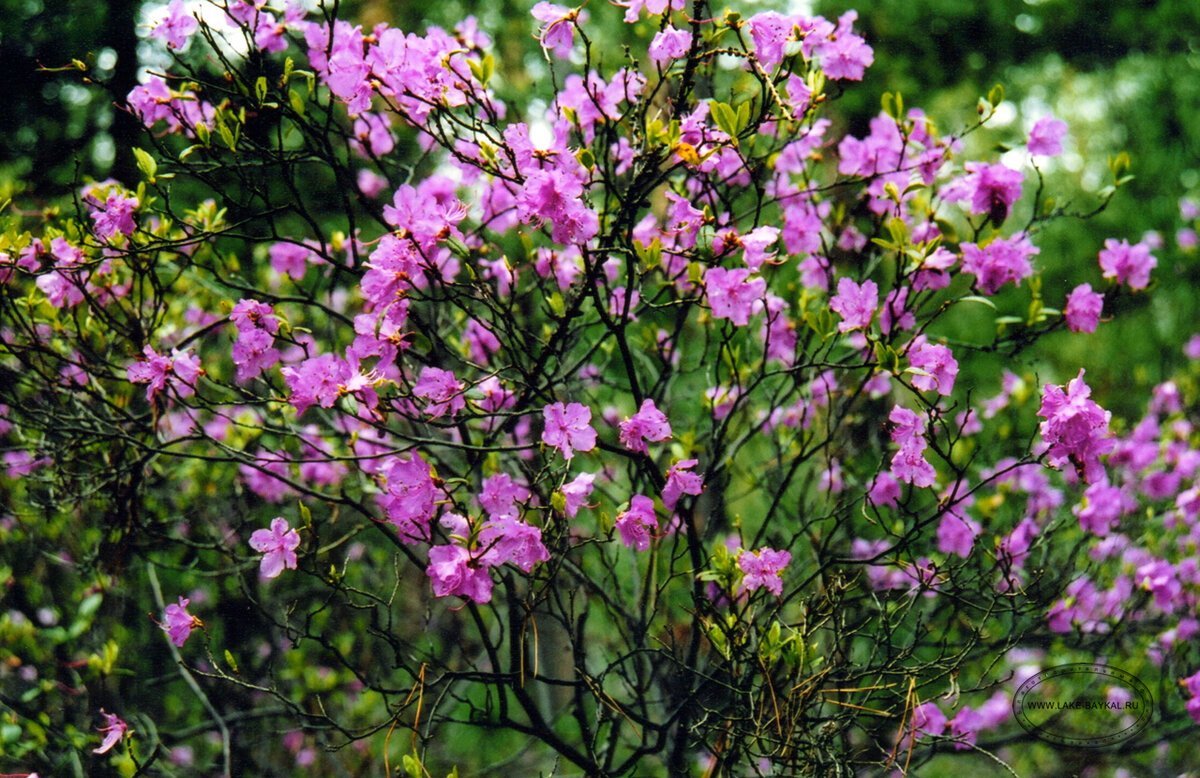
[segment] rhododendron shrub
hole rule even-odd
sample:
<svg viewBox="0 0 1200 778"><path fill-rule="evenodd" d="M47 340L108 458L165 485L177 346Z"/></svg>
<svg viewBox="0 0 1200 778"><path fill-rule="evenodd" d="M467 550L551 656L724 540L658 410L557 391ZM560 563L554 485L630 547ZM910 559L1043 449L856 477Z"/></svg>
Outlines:
<svg viewBox="0 0 1200 778"><path fill-rule="evenodd" d="M221 2L199 20L178 0L153 32L174 53L173 68L146 76L125 107L146 126L140 181L87 183L71 212L10 221L1 246L4 482L15 507L1 529L7 546L43 550L12 562L15 580L71 575L89 590L109 622L124 620L125 651L50 669L113 711L100 752L193 761L205 772L258 773L283 760L328 772L402 763L409 770L562 769L585 775L785 774L916 768L938 753L1009 758L1034 739L1015 725L1008 706L1018 681L1061 658L1104 656L1180 692L1159 700L1166 720L1145 738L1193 737L1180 723L1196 713L1197 469L1187 381L1158 387L1141 422L1114 420L1078 365L1068 376L994 375L994 358L1028 353L1043 336L1088 338L1121 297L1147 294L1157 262L1149 245L1112 237L1097 257L1046 256L1036 242L1048 221L1077 214L1048 200L1038 164L1061 151L1064 123L1045 116L1016 157L968 159L962 139L986 125L1002 95L992 95L956 129L941 128L891 94L862 137L837 128L836 101L874 60L854 20L764 12L745 17L701 2L622 2L640 44L621 51L589 33L589 10L539 2L529 20L550 72L536 101L512 92L491 39L473 20L417 32L335 18L335 4ZM156 674L177 680L193 714L140 697L139 651ZM1065 262L1090 266L1089 283L1069 290L1042 283L1043 270ZM69 515L71 537L41 534L38 512ZM1125 179L1119 159L1099 209ZM18 607L2 628L22 634Z"/></svg>

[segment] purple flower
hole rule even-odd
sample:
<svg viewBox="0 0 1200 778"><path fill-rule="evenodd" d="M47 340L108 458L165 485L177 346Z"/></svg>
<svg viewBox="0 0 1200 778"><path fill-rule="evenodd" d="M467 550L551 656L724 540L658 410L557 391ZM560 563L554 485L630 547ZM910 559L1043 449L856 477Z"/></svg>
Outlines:
<svg viewBox="0 0 1200 778"><path fill-rule="evenodd" d="M678 29L672 26L668 27L656 34L649 47L648 51L650 59L658 66L668 65L671 61L686 57L694 40L691 31Z"/></svg>
<svg viewBox="0 0 1200 778"><path fill-rule="evenodd" d="M190 636L192 629L204 626L201 620L186 611L190 600L186 598L180 597L177 604L168 605L165 610L161 627L168 635L172 643L177 647L182 647Z"/></svg>
<svg viewBox="0 0 1200 778"><path fill-rule="evenodd" d="M270 529L259 529L252 533L249 543L254 550L264 554L260 567L260 574L265 578L276 578L285 569L297 569L296 549L300 544L300 537L297 531L289 526L287 520L282 517L277 517L271 521Z"/></svg>
<svg viewBox="0 0 1200 778"><path fill-rule="evenodd" d="M426 413L432 418L437 418L448 412L452 416L465 407L462 383L457 380L453 372L432 367L424 367L413 389L413 395L426 400Z"/></svg>
<svg viewBox="0 0 1200 778"><path fill-rule="evenodd" d="M539 36L542 47L553 52L559 59L569 59L572 50L576 20L584 24L589 16L580 9L571 9L547 2L539 2L532 8L531 15L542 24Z"/></svg>
<svg viewBox="0 0 1200 778"><path fill-rule="evenodd" d="M874 51L863 38L852 32L852 24L857 18L857 12L850 10L841 16L835 33L819 43L816 48L824 74L830 79L861 81L867 68L874 63Z"/></svg>
<svg viewBox="0 0 1200 778"><path fill-rule="evenodd" d="M232 359L237 369L236 381L241 382L249 381L280 361L280 353L274 346L274 338L280 324L270 305L249 299L241 299L233 308L229 318L237 326L238 334L232 349Z"/></svg>
<svg viewBox="0 0 1200 778"><path fill-rule="evenodd" d="M1048 446L1047 455L1052 466L1059 467L1069 460L1087 483L1094 483L1105 475L1098 457L1112 450L1114 443L1109 434L1108 423L1111 414L1089 399L1091 390L1084 381L1082 368L1077 377L1069 382L1065 388L1046 384L1038 415L1044 419L1040 427L1042 437Z"/></svg>
<svg viewBox="0 0 1200 778"><path fill-rule="evenodd" d="M744 593L752 592L763 587L779 598L782 594L782 581L780 577L781 571L791 562L791 554L785 550L781 551L764 547L754 552L742 551L737 560L739 568L744 574L740 589Z"/></svg>
<svg viewBox="0 0 1200 778"><path fill-rule="evenodd" d="M293 243L280 242L271 245L268 251L269 260L272 268L278 273L285 274L294 280L302 279L307 271L308 262L315 260L312 250L306 246ZM393 236L385 236L380 245L388 238Z"/></svg>
<svg viewBox="0 0 1200 778"><path fill-rule="evenodd" d="M662 494L664 504L668 511L673 511L682 495L700 495L703 490L703 476L690 471L699 463L694 459L688 459L677 462L669 468Z"/></svg>
<svg viewBox="0 0 1200 778"><path fill-rule="evenodd" d="M624 544L638 551L644 551L649 548L652 531L659 529L653 499L640 494L632 496L629 508L616 516L615 525Z"/></svg>
<svg viewBox="0 0 1200 778"><path fill-rule="evenodd" d="M291 392L289 401L297 410L298 414L303 414L305 410L315 404L325 408L332 408L340 395L339 385L349 379L349 370L346 363L333 354L323 354L302 361L296 365L282 368L281 373Z"/></svg>
<svg viewBox="0 0 1200 778"><path fill-rule="evenodd" d="M962 243L963 258L962 271L976 275L976 285L984 295L993 295L1006 283L1018 284L1033 273L1030 259L1041 251L1021 233L1008 238L997 238L982 248L972 243Z"/></svg>
<svg viewBox="0 0 1200 778"><path fill-rule="evenodd" d="M952 393L958 371L958 364L949 348L940 344L929 343L921 335L909 350L909 359L911 366L922 372L914 374L912 380L913 386L922 391L935 391L944 396L948 396Z"/></svg>
<svg viewBox="0 0 1200 778"><path fill-rule="evenodd" d="M516 195L515 205L522 221L532 223L550 222L552 240L565 245L585 243L597 234L599 227L598 216L582 200L585 186L580 171L558 168L548 169L534 169L528 172L523 185Z"/></svg>
<svg viewBox="0 0 1200 778"><path fill-rule="evenodd" d="M947 554L955 554L964 558L969 557L976 537L981 533L981 527L978 522L950 510L942 517L937 530L938 550Z"/></svg>
<svg viewBox="0 0 1200 778"><path fill-rule="evenodd" d="M499 473L485 479L479 501L491 520L498 520L502 518L514 518L519 517L520 513L518 502L524 502L530 499L531 494L529 490L522 485L516 482L506 473Z"/></svg>
<svg viewBox="0 0 1200 778"><path fill-rule="evenodd" d="M788 43L795 40L794 31L797 25L794 17L782 15L772 10L749 17L748 24L756 58L764 70L769 71L783 61Z"/></svg>
<svg viewBox="0 0 1200 778"><path fill-rule="evenodd" d="M595 473L580 473L572 481L565 484L561 489L565 502L564 511L569 518L574 518L580 509L585 506L588 498L592 492L594 487Z"/></svg>
<svg viewBox="0 0 1200 778"><path fill-rule="evenodd" d="M126 737L129 729L128 724L117 715L108 713L101 709L100 714L105 720L104 726L99 727L98 731L104 735L104 739L99 747L92 751L96 754L104 754L113 748L122 738Z"/></svg>
<svg viewBox="0 0 1200 778"><path fill-rule="evenodd" d="M181 49L198 28L198 22L188 9L184 0L172 0L167 9L166 17L156 25L150 33L151 37L164 39L168 47L172 49Z"/></svg>
<svg viewBox="0 0 1200 778"><path fill-rule="evenodd" d="M936 471L924 458L923 453L927 445L924 435L926 423L924 419L911 410L895 405L888 417L892 430L891 435L893 442L899 443L901 449L894 455L891 465L891 475L898 480L919 487L932 486L936 479Z"/></svg>
<svg viewBox="0 0 1200 778"><path fill-rule="evenodd" d="M867 329L878 306L878 287L874 281L866 280L861 285L848 278L844 277L838 280L837 293L829 302L829 307L843 318L838 324L838 331L843 333L858 329Z"/></svg>
<svg viewBox="0 0 1200 778"><path fill-rule="evenodd" d="M1081 527L1086 531L1101 537L1107 536L1117 525L1121 516L1136 507L1136 502L1122 488L1109 485L1106 479L1090 485L1084 493L1082 502L1073 508L1073 512L1079 519Z"/></svg>
<svg viewBox="0 0 1200 778"><path fill-rule="evenodd" d="M549 553L542 541L540 529L520 521L514 517L506 515L488 522L479 534L479 546L485 550L481 560L486 566L499 566L510 562L527 574L536 564L549 560Z"/></svg>
<svg viewBox="0 0 1200 778"><path fill-rule="evenodd" d="M415 451L407 458L391 458L381 468L379 473L383 476L384 490L378 500L390 522L398 528L401 541L408 543L429 540L429 524L436 511L436 504L442 493L438 485L434 483L432 469Z"/></svg>
<svg viewBox="0 0 1200 778"><path fill-rule="evenodd" d="M564 405L561 401L544 406L543 413L545 425L542 435L542 442L551 447L557 447L568 462L573 456L575 451L591 451L596 445L596 432L590 425L591 409L577 402Z"/></svg>
<svg viewBox="0 0 1200 778"><path fill-rule="evenodd" d="M811 105L812 91L805 80L793 72L788 77L786 83L787 87L786 102L791 109L791 115L796 119L803 119Z"/></svg>
<svg viewBox="0 0 1200 778"><path fill-rule="evenodd" d="M711 267L704 273L704 283L706 288L714 319L728 319L738 326L746 325L756 303L764 298L766 287L764 279L757 277L749 279L752 271L746 268L730 269L719 267Z"/></svg>
<svg viewBox="0 0 1200 778"><path fill-rule="evenodd" d="M1105 240L1105 247L1099 253L1099 263L1105 279L1115 279L1119 283L1126 283L1132 290L1140 290L1148 287L1151 270L1157 266L1157 260L1150 252L1150 247L1143 242L1131 245L1125 240L1118 241L1110 238Z"/></svg>
<svg viewBox="0 0 1200 778"><path fill-rule="evenodd" d="M630 451L646 454L647 450L645 441L661 442L671 437L672 432L667 416L657 409L653 400L648 398L643 401L638 412L628 419L620 423L619 440Z"/></svg>
<svg viewBox="0 0 1200 778"><path fill-rule="evenodd" d="M94 233L98 239L107 240L116 235L130 235L136 228L132 213L139 205L138 198L131 196L127 197L114 190L108 194L103 204L98 203L91 209L89 214L94 223Z"/></svg>
<svg viewBox="0 0 1200 778"><path fill-rule="evenodd" d="M995 223L1000 223L1007 217L1013 204L1020 198L1024 176L1020 171L1009 168L1001 164L988 164L967 162L965 166L969 174L964 181L970 193L970 212L976 214L988 214Z"/></svg>
<svg viewBox="0 0 1200 778"><path fill-rule="evenodd" d="M1091 333L1096 330L1103 308L1104 296L1093 291L1090 284L1085 283L1077 286L1067 297L1064 315L1068 327L1072 332Z"/></svg>
<svg viewBox="0 0 1200 778"><path fill-rule="evenodd" d="M682 10L686 5L686 0L612 0L615 6L627 8L623 19L627 23L633 23L637 21L641 10L645 10L652 15L661 15L670 10Z"/></svg>
<svg viewBox="0 0 1200 778"><path fill-rule="evenodd" d="M439 597L452 596L461 596L480 604L489 602L492 595L493 583L487 571L476 563L467 549L457 545L441 545L432 547L429 552L429 562L426 572L431 581L434 594Z"/></svg>
<svg viewBox="0 0 1200 778"><path fill-rule="evenodd" d="M130 382L147 384L146 397L148 401L153 402L156 396L170 386L174 388L179 397L184 398L193 395L196 380L203 372L197 357L191 352L182 353L174 349L169 357L158 353L151 347L146 345L143 354L144 358L127 367L127 377Z"/></svg>
<svg viewBox="0 0 1200 778"><path fill-rule="evenodd" d="M948 721L945 715L934 702L925 702L913 709L909 732L906 737L910 742L924 735L939 736L945 731Z"/></svg>
<svg viewBox="0 0 1200 778"><path fill-rule="evenodd" d="M1030 131L1027 147L1030 154L1042 156L1056 156L1062 153L1062 140L1068 129L1067 123L1052 116L1047 116L1038 120Z"/></svg>
<svg viewBox="0 0 1200 778"><path fill-rule="evenodd" d="M877 474L872 484L867 496L871 504L876 507L896 507L900 496L900 487L898 481L889 473L885 471Z"/></svg>

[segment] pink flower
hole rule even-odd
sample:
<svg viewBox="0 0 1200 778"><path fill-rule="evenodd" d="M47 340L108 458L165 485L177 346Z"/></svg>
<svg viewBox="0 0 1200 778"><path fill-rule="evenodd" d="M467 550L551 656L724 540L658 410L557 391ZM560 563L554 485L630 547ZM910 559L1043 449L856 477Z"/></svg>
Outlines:
<svg viewBox="0 0 1200 778"><path fill-rule="evenodd" d="M900 496L900 486L896 479L889 473L885 471L877 474L867 495L869 502L876 507L896 507Z"/></svg>
<svg viewBox="0 0 1200 778"><path fill-rule="evenodd" d="M590 426L591 409L579 403L571 403L565 406L561 401L544 406L543 413L545 424L541 439L546 445L558 448L567 461L572 459L575 451L591 451L596 445L596 431Z"/></svg>
<svg viewBox="0 0 1200 778"><path fill-rule="evenodd" d="M748 24L756 58L764 70L769 72L784 59L788 43L796 39L794 32L797 26L795 17L785 16L773 11L756 14L748 19Z"/></svg>
<svg viewBox="0 0 1200 778"><path fill-rule="evenodd" d="M291 392L288 400L296 409L298 414L302 414L314 404L324 408L332 408L341 395L344 387L350 380L352 372L346 362L333 354L327 353L301 361L294 366L283 367L280 371Z"/></svg>
<svg viewBox="0 0 1200 778"><path fill-rule="evenodd" d="M963 558L969 557L972 548L976 537L981 533L981 527L978 522L963 516L950 509L942 518L937 529L938 549L941 553L955 554Z"/></svg>
<svg viewBox="0 0 1200 778"><path fill-rule="evenodd" d="M667 416L657 409L653 400L648 398L643 401L638 412L619 425L619 441L630 450L639 453L647 453L646 441L661 442L671 437L672 432Z"/></svg>
<svg viewBox="0 0 1200 778"><path fill-rule="evenodd" d="M485 479L479 501L491 520L498 520L502 518L515 518L520 516L520 510L518 503L528 501L531 495L530 491L522 485L516 482L506 473L498 473Z"/></svg>
<svg viewBox="0 0 1200 778"><path fill-rule="evenodd" d="M1200 670L1192 675L1184 678L1180 680L1180 685L1187 689L1189 695L1195 697L1200 697Z"/></svg>
<svg viewBox="0 0 1200 778"><path fill-rule="evenodd" d="M1090 284L1079 284L1068 296L1065 307L1064 316L1068 327L1072 332L1091 333L1096 330L1103 307L1104 298L1102 294L1094 292Z"/></svg>
<svg viewBox="0 0 1200 778"><path fill-rule="evenodd" d="M1052 116L1047 116L1038 120L1030 131L1027 147L1030 154L1042 156L1056 156L1062 153L1062 140L1068 129L1067 123Z"/></svg>
<svg viewBox="0 0 1200 778"><path fill-rule="evenodd" d="M632 496L629 508L616 516L615 525L624 544L638 551L644 551L648 549L651 541L651 532L658 529L658 522L655 514L654 501L650 498L640 494Z"/></svg>
<svg viewBox="0 0 1200 778"><path fill-rule="evenodd" d="M527 223L550 222L552 239L557 243L568 245L585 243L597 234L599 227L598 215L586 205L582 198L586 186L582 177L576 170L554 168L550 169L534 169L528 172L523 185L517 193L515 203L520 218Z"/></svg>
<svg viewBox="0 0 1200 778"><path fill-rule="evenodd" d="M858 329L867 329L878 306L878 287L874 281L866 280L861 285L848 278L844 277L838 280L837 293L829 302L829 307L843 318L838 324L838 331L843 333Z"/></svg>
<svg viewBox="0 0 1200 778"><path fill-rule="evenodd" d="M186 598L180 597L177 604L168 605L164 612L163 622L160 626L168 635L172 643L177 647L182 647L190 636L192 629L204 626L201 620L186 611L190 600Z"/></svg>
<svg viewBox="0 0 1200 778"><path fill-rule="evenodd" d="M649 47L648 52L650 59L658 66L669 65L672 60L677 60L686 56L690 50L694 38L690 31L678 29L672 26L668 27L656 34Z"/></svg>
<svg viewBox="0 0 1200 778"><path fill-rule="evenodd" d="M867 68L874 63L874 51L863 38L852 32L852 24L857 18L857 12L851 10L841 15L835 34L820 41L816 48L816 52L820 60L822 70L829 79L861 81Z"/></svg>
<svg viewBox="0 0 1200 778"><path fill-rule="evenodd" d="M587 14L580 9L571 9L547 2L539 2L532 8L531 15L542 24L539 36L542 47L553 52L559 59L568 59L572 52L576 20L584 24L587 20Z"/></svg>
<svg viewBox="0 0 1200 778"><path fill-rule="evenodd" d="M915 708L913 712L909 732L905 737L909 739L916 739L924 735L941 735L947 727L948 721L945 715L934 702L925 702Z"/></svg>
<svg viewBox="0 0 1200 778"><path fill-rule="evenodd" d="M252 533L249 543L254 550L264 554L260 567L260 574L265 578L276 578L285 569L297 569L296 549L300 544L300 537L297 531L289 526L287 520L282 517L277 517L271 521L270 529L259 529Z"/></svg>
<svg viewBox="0 0 1200 778"><path fill-rule="evenodd" d="M1079 518L1080 526L1086 531L1101 537L1107 536L1118 524L1121 517L1137 507L1137 502L1120 487L1110 485L1106 479L1102 479L1090 485L1084 493L1082 502L1073 508L1073 513Z"/></svg>
<svg viewBox="0 0 1200 778"><path fill-rule="evenodd" d="M976 214L988 214L995 223L1002 222L1008 215L1013 204L1020 198L1024 176L1021 172L1007 167L1001 164L968 163L964 166L969 174L964 181L971 194L970 212Z"/></svg>
<svg viewBox="0 0 1200 778"><path fill-rule="evenodd" d="M677 462L668 469L666 481L662 494L662 498L666 509L672 512L683 494L698 495L703 492L703 477L690 471L698 464L698 460L688 459Z"/></svg>
<svg viewBox="0 0 1200 778"><path fill-rule="evenodd" d="M1186 704L1186 709L1190 717L1198 724L1200 724L1200 696L1189 698Z"/></svg>
<svg viewBox="0 0 1200 778"><path fill-rule="evenodd" d="M436 511L436 504L441 495L440 487L434 482L431 468L415 451L407 458L391 458L380 469L384 484L384 492L377 498L390 522L398 528L401 541L407 543L429 540L429 524Z"/></svg>
<svg viewBox="0 0 1200 778"><path fill-rule="evenodd" d="M158 353L147 344L144 348L144 358L130 365L127 369L127 378L132 383L147 384L146 397L148 401L153 402L156 396L170 386L174 388L179 397L184 398L193 395L196 380L203 372L197 357L191 352L182 353L174 349L169 357Z"/></svg>
<svg viewBox="0 0 1200 778"><path fill-rule="evenodd" d="M101 709L100 713L105 721L104 726L99 727L98 731L104 735L104 739L99 747L92 751L96 754L104 754L113 748L122 738L126 737L129 729L128 724L117 715L108 713Z"/></svg>
<svg viewBox="0 0 1200 778"><path fill-rule="evenodd" d="M151 37L164 39L169 49L181 49L198 28L198 22L188 9L183 0L172 0L167 9L167 16L156 25L150 33Z"/></svg>
<svg viewBox="0 0 1200 778"><path fill-rule="evenodd" d="M782 581L780 577L781 571L791 562L791 555L787 550L779 551L765 547L754 552L744 551L738 556L738 566L744 574L740 591L746 593L752 592L760 588L765 588L777 597L782 595Z"/></svg>
<svg viewBox="0 0 1200 778"><path fill-rule="evenodd" d="M231 355L237 369L236 380L241 383L250 380L280 361L280 353L274 346L274 338L280 324L270 305L249 299L242 299L234 307L229 317L239 331Z"/></svg>
<svg viewBox="0 0 1200 778"><path fill-rule="evenodd" d="M686 5L686 0L612 0L615 6L627 8L623 19L627 23L633 23L637 21L642 9L653 15L661 15L670 10L682 10Z"/></svg>
<svg viewBox="0 0 1200 778"><path fill-rule="evenodd" d="M747 324L756 302L763 300L767 286L763 278L757 277L749 279L752 271L746 268L730 269L719 267L711 267L704 273L704 283L706 288L714 319L730 319L735 325L742 326Z"/></svg>
<svg viewBox="0 0 1200 778"><path fill-rule="evenodd" d="M467 549L457 545L441 545L432 547L429 552L429 562L426 572L431 581L434 594L439 597L452 596L461 596L480 604L489 602L492 595L493 583L487 571L476 563Z"/></svg>
<svg viewBox="0 0 1200 778"><path fill-rule="evenodd" d="M1108 423L1111 415L1090 399L1090 389L1084 381L1082 368L1077 377L1068 383L1065 390L1060 386L1046 385L1038 415L1044 419L1040 427L1042 438L1048 445L1048 458L1051 466L1060 467L1069 460L1086 482L1093 483L1104 477L1104 471L1098 457L1112 450L1114 443L1109 434Z"/></svg>
<svg viewBox="0 0 1200 778"><path fill-rule="evenodd" d="M542 541L541 532L538 528L520 521L514 517L507 515L488 522L479 534L479 546L485 550L481 560L485 565L496 567L510 562L527 574L536 564L549 560L550 555Z"/></svg>
<svg viewBox="0 0 1200 778"><path fill-rule="evenodd" d="M805 80L793 72L788 76L787 85L786 103L791 109L791 115L796 119L803 119L811 105L812 91Z"/></svg>
<svg viewBox="0 0 1200 778"><path fill-rule="evenodd" d="M308 263L315 260L315 256L309 247L292 243L279 242L271 245L268 251L269 260L272 268L278 273L287 275L294 280L299 280L303 278L308 268Z"/></svg>
<svg viewBox="0 0 1200 778"><path fill-rule="evenodd" d="M565 502L565 513L570 518L574 518L580 509L585 506L588 498L592 492L594 487L595 473L580 473L572 481L567 483L561 489Z"/></svg>
<svg viewBox="0 0 1200 778"><path fill-rule="evenodd" d="M912 367L922 371L913 375L912 382L917 389L923 391L935 391L944 396L948 396L952 393L958 371L958 364L948 346L926 342L924 336L920 336L909 350L909 360Z"/></svg>
<svg viewBox="0 0 1200 778"><path fill-rule="evenodd" d="M132 214L139 205L138 199L132 196L126 197L119 192L114 191L109 193L104 203L93 208L89 214L94 223L94 233L98 239L107 240L115 235L130 235L136 227Z"/></svg>
<svg viewBox="0 0 1200 778"><path fill-rule="evenodd" d="M900 450L894 455L891 465L891 474L898 480L921 488L933 485L936 479L936 471L924 458L923 453L927 445L924 435L926 424L925 419L909 409L896 405L888 416L892 429L891 435L893 442L900 443Z"/></svg>
<svg viewBox="0 0 1200 778"><path fill-rule="evenodd" d="M1041 251L1021 233L1008 238L997 238L982 248L972 243L962 243L963 258L962 271L976 275L976 285L984 295L993 295L1006 283L1018 284L1033 273L1030 259Z"/></svg>
<svg viewBox="0 0 1200 778"><path fill-rule="evenodd" d="M1140 290L1147 287L1151 270L1157 266L1157 260L1150 252L1150 247L1143 242L1131 245L1125 240L1118 241L1110 238L1105 240L1105 248L1099 252L1099 263L1105 279L1116 279L1118 283L1127 283L1132 290Z"/></svg>
<svg viewBox="0 0 1200 778"><path fill-rule="evenodd" d="M448 412L452 416L465 407L462 383L457 380L453 372L432 367L424 367L413 389L413 394L426 400L426 413L432 418L437 418Z"/></svg>

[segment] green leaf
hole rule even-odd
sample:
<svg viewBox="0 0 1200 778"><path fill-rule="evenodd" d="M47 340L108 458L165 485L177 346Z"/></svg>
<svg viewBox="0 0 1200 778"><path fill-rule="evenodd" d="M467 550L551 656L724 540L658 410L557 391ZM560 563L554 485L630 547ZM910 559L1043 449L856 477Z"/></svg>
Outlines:
<svg viewBox="0 0 1200 778"><path fill-rule="evenodd" d="M265 101L269 87L267 79L265 76L260 76L255 83L255 93L257 100L260 104Z"/></svg>
<svg viewBox="0 0 1200 778"><path fill-rule="evenodd" d="M292 108L298 115L303 116L305 112L305 107L304 100L296 89L289 89L288 92L289 102Z"/></svg>
<svg viewBox="0 0 1200 778"><path fill-rule="evenodd" d="M717 127L731 138L732 142L736 145L738 132L738 118L737 114L729 104L713 100L710 104L712 114Z"/></svg>
<svg viewBox="0 0 1200 778"><path fill-rule="evenodd" d="M737 123L736 121L737 134L739 134L749 126L752 113L751 103L747 101L738 106L737 111Z"/></svg>
<svg viewBox="0 0 1200 778"><path fill-rule="evenodd" d="M154 158L147 152L140 148L134 147L132 150L136 160L137 167L148 179L153 180L157 171L157 164Z"/></svg>
<svg viewBox="0 0 1200 778"><path fill-rule="evenodd" d="M957 302L971 302L985 305L997 311L996 305L988 298L976 295L969 295L957 299Z"/></svg>
<svg viewBox="0 0 1200 778"><path fill-rule="evenodd" d="M90 619L97 611L102 603L103 597L100 593L96 593L85 598L81 604L78 611L77 618L81 620Z"/></svg>
<svg viewBox="0 0 1200 778"><path fill-rule="evenodd" d="M1003 102L1005 98L1005 90L1002 84L997 83L988 93L988 102L995 106Z"/></svg>

